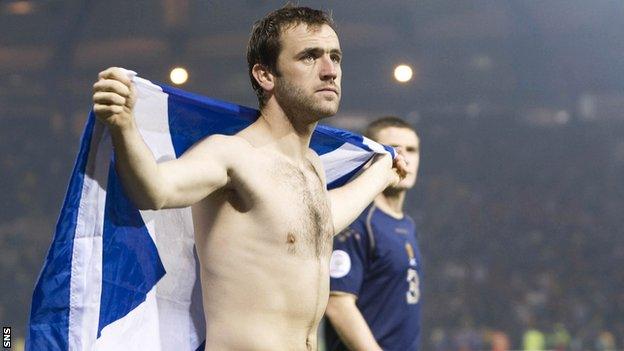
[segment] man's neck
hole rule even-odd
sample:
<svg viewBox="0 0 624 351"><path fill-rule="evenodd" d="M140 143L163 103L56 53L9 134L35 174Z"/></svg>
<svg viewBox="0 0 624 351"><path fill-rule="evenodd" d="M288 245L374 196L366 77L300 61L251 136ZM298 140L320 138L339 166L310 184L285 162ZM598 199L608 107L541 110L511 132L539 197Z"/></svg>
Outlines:
<svg viewBox="0 0 624 351"><path fill-rule="evenodd" d="M308 150L312 134L317 124L316 122L309 124L297 123L300 119L288 115L277 105L270 104L264 107L261 111L258 123L260 128L265 129L270 135L276 150L295 162L304 159Z"/></svg>
<svg viewBox="0 0 624 351"><path fill-rule="evenodd" d="M401 191L395 192L389 191L385 191L381 193L375 198L374 202L377 207L385 213L395 218L400 219L404 218L403 207L406 191Z"/></svg>

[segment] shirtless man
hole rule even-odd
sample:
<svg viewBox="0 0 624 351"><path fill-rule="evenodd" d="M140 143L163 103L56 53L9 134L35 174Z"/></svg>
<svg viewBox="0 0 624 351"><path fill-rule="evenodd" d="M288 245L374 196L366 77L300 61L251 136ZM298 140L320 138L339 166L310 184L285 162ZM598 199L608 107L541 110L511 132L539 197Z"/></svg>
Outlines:
<svg viewBox="0 0 624 351"><path fill-rule="evenodd" d="M394 162L389 155L376 157L366 171L343 187L328 192L321 160L309 147L311 135L320 119L334 115L339 107L341 74L341 49L331 18L323 12L305 8L286 7L269 14L254 25L247 52L251 80L259 99L260 115L257 121L234 136L214 135L200 141L178 159L157 164L138 132L133 117L135 94L131 81L120 68L110 68L100 73L94 88L94 110L98 119L106 124L111 132L115 153L117 171L130 198L142 209L158 209L192 206L196 246L200 262L204 312L206 320L206 350L311 350L317 348L317 327L326 307L329 293L329 264L333 235L347 226L387 186L398 182L405 169L405 163L400 156Z"/></svg>

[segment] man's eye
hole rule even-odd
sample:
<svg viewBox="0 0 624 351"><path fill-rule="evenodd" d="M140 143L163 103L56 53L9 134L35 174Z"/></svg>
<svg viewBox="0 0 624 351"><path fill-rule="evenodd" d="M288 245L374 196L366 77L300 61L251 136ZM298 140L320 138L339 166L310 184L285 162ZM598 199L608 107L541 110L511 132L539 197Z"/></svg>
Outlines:
<svg viewBox="0 0 624 351"><path fill-rule="evenodd" d="M341 61L341 57L339 56L333 56L332 58L333 62L338 63L342 62Z"/></svg>
<svg viewBox="0 0 624 351"><path fill-rule="evenodd" d="M310 54L304 56L303 55L302 60L307 63L312 63L314 61L314 57Z"/></svg>

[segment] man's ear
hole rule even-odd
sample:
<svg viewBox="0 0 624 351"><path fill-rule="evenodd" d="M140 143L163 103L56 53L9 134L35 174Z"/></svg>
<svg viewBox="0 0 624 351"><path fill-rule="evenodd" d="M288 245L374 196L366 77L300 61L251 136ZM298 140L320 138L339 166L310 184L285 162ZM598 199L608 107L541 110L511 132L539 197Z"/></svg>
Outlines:
<svg viewBox="0 0 624 351"><path fill-rule="evenodd" d="M252 73L254 77L260 86L266 91L270 92L274 89L275 81L275 76L263 65L259 64L255 64L252 69Z"/></svg>

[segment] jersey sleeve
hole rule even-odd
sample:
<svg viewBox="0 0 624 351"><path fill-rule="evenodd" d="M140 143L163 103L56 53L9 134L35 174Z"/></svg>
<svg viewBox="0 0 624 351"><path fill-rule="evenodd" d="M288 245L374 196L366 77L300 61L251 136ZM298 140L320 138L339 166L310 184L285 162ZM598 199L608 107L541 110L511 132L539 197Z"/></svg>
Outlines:
<svg viewBox="0 0 624 351"><path fill-rule="evenodd" d="M334 238L334 247L331 258L330 265L330 291L335 292L346 292L358 296L360 291L366 269L368 265L369 248L367 231L363 220L360 218L353 223Z"/></svg>

